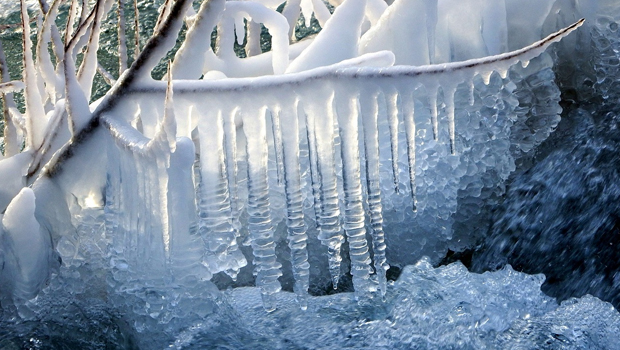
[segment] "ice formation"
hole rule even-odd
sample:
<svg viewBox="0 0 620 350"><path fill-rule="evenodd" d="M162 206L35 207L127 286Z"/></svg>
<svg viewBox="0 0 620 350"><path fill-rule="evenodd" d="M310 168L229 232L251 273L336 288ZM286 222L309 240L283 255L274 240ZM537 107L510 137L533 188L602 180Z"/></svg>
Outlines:
<svg viewBox="0 0 620 350"><path fill-rule="evenodd" d="M116 307L136 310L133 326L139 333L159 324L178 325L185 316L191 322L214 312L203 302L217 294L210 279L230 277L226 285L252 284L259 288L264 310L276 311L286 283L303 310L318 302L308 295L341 284L350 277L359 303L390 294L386 273L390 264L403 267L428 254L435 261L448 249L469 244L476 238L475 223L468 222L504 192L502 184L525 157L551 133L559 121L559 88L554 84L553 59L547 48L575 31L596 8L594 2L571 4L544 0L546 16L512 15L517 0L494 2L472 1L470 21L457 20L458 2L397 0L388 6L381 0L331 0L332 13L323 1L290 1L278 12L279 1L243 1L205 0L196 12L189 0L166 1L154 26L154 33L141 50L138 39L132 65L127 67L127 37L121 24L118 28L120 46L117 78L97 61L102 24L115 1L100 0L77 16L77 0L70 7L64 43L56 19L62 1L42 2L36 62L32 55L26 3L22 1L25 114L17 108L8 90L21 87L3 72L5 117L4 150L0 171L10 179L0 192L3 216L0 279L15 281L15 287L2 289L3 304L13 304L25 320L45 308L33 298L52 275L41 301L62 289L57 283L86 279L102 290ZM308 22L313 13L323 29L316 36L295 42L293 30L301 13ZM185 25L189 28L162 81L152 79L152 71L175 45L179 31ZM100 100L90 101L95 74L103 76L112 87ZM261 52L262 27L270 33L270 51ZM19 238L27 234L36 243L30 251ZM529 43L515 43L515 33L528 33ZM571 21L556 16L552 8L573 14ZM245 59L233 47L245 42ZM409 15L421 17L412 31ZM20 261L28 262L29 269L16 270ZM215 27L217 39L212 48L210 39Z"/></svg>

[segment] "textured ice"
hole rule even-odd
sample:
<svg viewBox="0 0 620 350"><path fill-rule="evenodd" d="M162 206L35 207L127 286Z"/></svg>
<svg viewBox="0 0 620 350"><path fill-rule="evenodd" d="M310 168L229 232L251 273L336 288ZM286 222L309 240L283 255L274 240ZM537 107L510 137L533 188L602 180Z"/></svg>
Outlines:
<svg viewBox="0 0 620 350"><path fill-rule="evenodd" d="M620 325L620 315L611 305L591 296L567 300L560 304L539 290L544 277L516 272L509 266L497 272L478 274L469 273L460 262L434 269L426 258L404 269L397 281L389 283L385 298L370 299L361 304L356 303L352 292L309 298L307 311L300 310L294 294L289 292L278 292L274 296L279 308L270 314L264 312L260 289L247 287L221 292L208 282L198 288L174 288L142 285L108 295L115 303L103 302L101 295L107 288L103 279L86 266L76 269L61 268L60 273L40 295L22 307L20 321L0 320L0 345L8 348L30 346L34 343L52 346L72 346L82 348L169 348L181 349L214 348L253 349L259 348L310 349L344 348L367 349L455 348L496 349L518 346L533 348L540 346L551 349L619 349L616 338Z"/></svg>
<svg viewBox="0 0 620 350"><path fill-rule="evenodd" d="M196 12L188 0L167 1L155 23L154 36L137 51L129 69L123 51L117 68L99 66L97 53L112 1L99 1L63 46L55 24L56 1L45 11L34 62L28 31L24 30L25 114L18 110L10 95L4 95L7 132L3 137L7 159L0 161L0 171L14 175L0 199L11 203L3 216L0 277L9 281L3 289L0 346L38 346L40 338L68 337L81 320L98 319L111 336L93 337L94 346L155 348L223 345L262 347L328 346L388 348L503 347L507 344L550 342L550 347L608 346L618 324L616 312L598 300L589 297L560 306L540 292L542 277L518 274L510 269L479 275L469 274L462 265L432 268L448 251L468 248L482 236L481 223L504 194L504 182L520 165L530 165L534 151L559 123L560 93L552 68L569 43L554 52L547 49L584 24L580 16L593 16L594 4L555 2L546 15L510 17L515 3L424 1L416 45L428 45L419 58L413 50L400 50L407 28L398 10L412 2L396 0L390 9L381 1L330 0L336 11L329 15L323 1L289 1L279 14L274 1L208 1ZM312 12L325 29L306 41L290 44L299 17L313 25ZM184 24L192 26L162 81L153 80L154 68L170 57ZM90 101L95 70L113 86L99 101ZM97 327L88 324L75 335L75 347L88 347L83 336ZM41 327L76 312L80 314L57 329ZM405 269L397 283L388 282L389 266ZM566 313L586 314L595 309L599 318L572 320ZM522 46L510 40L520 30L529 30ZM326 296L332 288L356 292ZM23 238L28 239L38 254L28 253ZM29 22L27 9L22 5L22 22ZM421 66L392 66L419 60ZM21 133L25 138L25 152L21 151ZM468 22L456 17L466 11Z"/></svg>
<svg viewBox="0 0 620 350"><path fill-rule="evenodd" d="M361 305L353 302L353 295L347 293L311 298L306 312L298 310L292 294L281 292L275 296L281 308L265 316L261 306L260 293L254 288L239 288L227 293L227 297L239 319L236 327L225 335L215 335L219 328L209 322L202 323L183 333L174 341L173 348L182 349L221 346L225 344L241 349L260 348L309 348L316 349L339 348L406 349L416 348L437 349L455 348L496 349L515 347L534 348L541 346L551 349L607 348L618 349L615 339L620 326L620 314L610 305L590 296L566 301L560 305L540 291L543 275L528 275L516 272L509 266L497 272L479 275L468 273L466 268L459 263L433 269L427 259L404 269L398 280L390 285L384 301L373 300Z"/></svg>

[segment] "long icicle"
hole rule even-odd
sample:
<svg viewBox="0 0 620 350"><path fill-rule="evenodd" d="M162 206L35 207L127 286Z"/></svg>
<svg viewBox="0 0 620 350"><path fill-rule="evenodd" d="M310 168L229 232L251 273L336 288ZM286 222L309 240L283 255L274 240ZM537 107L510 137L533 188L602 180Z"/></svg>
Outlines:
<svg viewBox="0 0 620 350"><path fill-rule="evenodd" d="M274 311L276 307L274 294L282 290L278 279L282 274L280 269L281 265L276 258L274 234L274 230L271 220L271 214L269 197L268 168L268 151L266 141L266 132L265 107L259 109L259 113L248 115L242 113L243 119L243 131L246 137L247 166L248 180L248 229L253 252L256 280L256 285L260 288L265 310L269 312Z"/></svg>
<svg viewBox="0 0 620 350"><path fill-rule="evenodd" d="M338 181L335 162L334 127L333 91L327 88L322 95L315 97L318 101L325 101L319 104L313 101L306 107L309 120L307 127L311 128L315 138L315 151L320 183L320 200L321 204L319 222L319 239L328 249L328 262L334 290L337 288L341 272L341 247L344 241L344 237L340 221L340 205L337 185Z"/></svg>
<svg viewBox="0 0 620 350"><path fill-rule="evenodd" d="M300 150L299 123L297 113L297 103L286 101L282 104L283 108L280 112L282 137L281 139L283 152L285 190L287 206L288 245L291 250L291 260L295 282L294 291L301 308L305 310L308 305L309 271L310 265L308 261L307 240L307 230L304 221L301 171L300 166Z"/></svg>
<svg viewBox="0 0 620 350"><path fill-rule="evenodd" d="M225 139L225 124L222 111L217 111L210 111L205 115L201 115L198 125L198 129L200 141L200 176L198 201L200 221L200 230L207 247L207 253L205 257L205 261L211 272L216 273L224 270L231 278L235 279L241 267L245 266L247 262L239 250L237 243L237 233L232 219L238 214L233 214L231 207L229 179L227 172L227 147Z"/></svg>
<svg viewBox="0 0 620 350"><path fill-rule="evenodd" d="M364 147L366 165L367 199L369 211L375 272L381 294L385 295L387 288L386 272L389 267L386 257L386 252L385 235L383 229L383 216L381 200L380 168L378 124L378 116L379 112L378 103L378 91L375 91L361 96L360 100L362 115Z"/></svg>
<svg viewBox="0 0 620 350"><path fill-rule="evenodd" d="M351 263L351 271L356 298L360 299L373 289L369 281L371 269L368 243L366 239L365 216L362 199L361 172L359 143L358 112L358 97L351 92L343 92L341 96L336 96L338 122L341 141L342 165L345 213L344 218L344 227L347 238Z"/></svg>
<svg viewBox="0 0 620 350"><path fill-rule="evenodd" d="M311 114L305 114L306 135L308 148L309 165L311 185L312 192L314 203L313 209L315 214L315 223L318 231L320 229L320 217L322 209L321 198L321 185L319 165L318 161L316 143L316 136L314 128L314 120Z"/></svg>
<svg viewBox="0 0 620 350"><path fill-rule="evenodd" d="M416 203L416 136L415 138L416 130L414 115L414 109L415 103L412 91L408 91L401 94L403 98L402 103L402 111L405 127L407 146L407 150L409 170L409 175L411 190L413 212L416 211L417 204Z"/></svg>
<svg viewBox="0 0 620 350"><path fill-rule="evenodd" d="M399 171L400 171L398 162L399 158L398 135L398 129L399 121L398 117L399 113L398 108L398 93L396 89L392 88L385 95L387 110L388 123L390 134L390 141L392 161L393 180L395 193L399 193L400 191Z"/></svg>

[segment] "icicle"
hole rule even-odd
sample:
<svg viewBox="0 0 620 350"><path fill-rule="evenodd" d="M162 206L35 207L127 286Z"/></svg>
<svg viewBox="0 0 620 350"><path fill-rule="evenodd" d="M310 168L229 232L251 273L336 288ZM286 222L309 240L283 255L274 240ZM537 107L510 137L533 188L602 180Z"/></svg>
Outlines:
<svg viewBox="0 0 620 350"><path fill-rule="evenodd" d="M399 167L398 162L399 158L398 149L398 127L399 123L398 114L399 114L398 107L398 92L394 89L390 89L390 91L385 94L386 100L388 122L390 134L390 139L392 163L393 178L395 193L400 193L399 184Z"/></svg>
<svg viewBox="0 0 620 350"><path fill-rule="evenodd" d="M387 288L386 270L390 267L387 263L385 237L383 229L383 217L381 199L380 168L378 122L378 92L373 92L369 94L365 94L360 97L361 110L363 126L364 148L366 164L367 198L369 210L375 272L381 294L385 295Z"/></svg>
<svg viewBox="0 0 620 350"><path fill-rule="evenodd" d="M320 200L321 204L319 222L320 229L319 238L323 245L327 246L328 252L329 267L334 289L337 287L341 272L340 267L342 259L341 252L341 246L344 241L344 237L340 223L340 209L337 185L338 181L336 173L334 138L334 126L335 119L333 105L333 90L323 87L317 89L316 94L308 104L304 106L309 118L307 127L310 128L316 139L314 146L316 150L317 166L320 182Z"/></svg>
<svg viewBox="0 0 620 350"><path fill-rule="evenodd" d="M25 0L20 1L22 26L23 30L22 41L24 49L23 60L23 78L26 85L24 93L26 109L27 147L35 151L41 144L45 136L45 130L47 122L40 93L38 89L38 82L36 68L32 54L32 43L30 37L30 28L28 15Z"/></svg>
<svg viewBox="0 0 620 350"><path fill-rule="evenodd" d="M270 112L273 138L276 161L277 179L278 185L282 185L284 183L283 176L284 169L283 162L283 154L282 135L280 113L281 113L279 108L273 108Z"/></svg>
<svg viewBox="0 0 620 350"><path fill-rule="evenodd" d="M200 137L200 188L198 200L200 220L200 230L207 247L207 252L205 256L205 262L212 273L224 271L235 279L240 269L247 264L243 255L238 249L235 229L233 225L233 214L231 208L229 194L229 180L226 171L226 157L224 135L224 122L221 111L213 111L206 115L202 115L198 124L198 130Z"/></svg>
<svg viewBox="0 0 620 350"><path fill-rule="evenodd" d="M486 70L483 70L479 71L479 74L483 80L483 81L485 85L489 85L491 76L494 71L490 69Z"/></svg>
<svg viewBox="0 0 620 350"><path fill-rule="evenodd" d="M361 174L358 123L358 97L349 92L341 96L336 96L337 113L341 143L344 201L344 226L349 246L349 251L351 262L351 270L356 296L358 298L371 291L370 278L370 259L365 226L365 215L362 203L362 190L360 172Z"/></svg>
<svg viewBox="0 0 620 350"><path fill-rule="evenodd" d="M470 106L473 106L475 103L475 90L473 78L469 78L468 81L469 100L468 101Z"/></svg>
<svg viewBox="0 0 620 350"><path fill-rule="evenodd" d="M177 129L176 120L174 112L173 93L173 83L171 72L171 63L169 60L168 64L167 75L167 87L165 100L164 107L164 115L162 119L162 131L165 132L167 146L169 147L171 152L174 152L176 148L176 143Z"/></svg>
<svg viewBox="0 0 620 350"><path fill-rule="evenodd" d="M443 87L445 107L448 118L448 122L450 142L450 146L451 154L454 155L456 154L456 147L455 124L455 113L454 96L456 92L457 85L453 82L452 84L448 84Z"/></svg>
<svg viewBox="0 0 620 350"><path fill-rule="evenodd" d="M405 128L407 143L407 150L409 170L409 175L411 190L413 212L416 211L417 204L416 197L416 137L415 112L414 114L415 103L412 91L408 91L408 92L401 94L402 99L402 110Z"/></svg>
<svg viewBox="0 0 620 350"><path fill-rule="evenodd" d="M521 65L523 68L527 68L529 66L530 60L521 60L520 63L521 61Z"/></svg>
<svg viewBox="0 0 620 350"><path fill-rule="evenodd" d="M499 67L497 70L497 71L500 75L502 79L506 79L506 78L508 74L508 68Z"/></svg>
<svg viewBox="0 0 620 350"><path fill-rule="evenodd" d="M233 219L233 225L238 235L238 231L241 227L239 220L239 213L238 202L239 198L238 193L238 176L237 153L237 133L235 121L238 111L235 107L233 110L223 116L224 120L224 137L226 166L229 186L231 212Z"/></svg>
<svg viewBox="0 0 620 350"><path fill-rule="evenodd" d="M433 82L434 83L426 85L428 97L429 104L431 113L431 117L433 132L433 139L438 142L438 132L439 134L438 125L438 105L437 107L438 99L438 91L439 87L437 83Z"/></svg>
<svg viewBox="0 0 620 350"><path fill-rule="evenodd" d="M274 235L274 231L271 220L271 214L269 198L269 189L267 167L268 150L266 141L266 131L265 110L261 109L258 115L250 115L242 114L243 120L243 131L246 137L248 184L248 229L253 252L256 278L256 284L261 290L265 310L269 312L274 311L276 307L274 294L282 290L278 279L282 274L280 270L281 265L276 259Z"/></svg>
<svg viewBox="0 0 620 350"><path fill-rule="evenodd" d="M314 201L314 205L313 207L315 215L315 222L318 230L320 230L320 217L322 209L321 198L321 186L320 173L317 153L316 136L314 126L314 119L312 114L307 114L305 120L308 149L309 163L312 193Z"/></svg>
<svg viewBox="0 0 620 350"><path fill-rule="evenodd" d="M289 247L291 251L291 261L295 283L294 290L301 308L307 310L307 303L309 283L309 267L307 245L307 235L303 211L303 202L299 148L300 143L297 110L297 103L284 100L282 109L279 115L281 119L282 135L285 188L287 207L287 222Z"/></svg>

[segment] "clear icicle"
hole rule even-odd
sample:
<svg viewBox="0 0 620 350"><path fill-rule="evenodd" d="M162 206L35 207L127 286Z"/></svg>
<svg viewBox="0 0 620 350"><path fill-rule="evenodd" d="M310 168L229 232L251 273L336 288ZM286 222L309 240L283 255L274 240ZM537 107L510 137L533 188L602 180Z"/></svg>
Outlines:
<svg viewBox="0 0 620 350"><path fill-rule="evenodd" d="M314 127L314 120L311 114L306 116L305 122L306 128L306 133L308 148L309 163L312 193L314 201L314 205L313 207L315 215L315 222L318 230L320 227L320 217L322 208L321 199L321 184L319 167L317 155L316 142L316 137Z"/></svg>
<svg viewBox="0 0 620 350"><path fill-rule="evenodd" d="M378 92L373 92L361 96L360 101L363 126L364 150L366 162L367 198L369 211L375 271L379 289L382 295L385 295L387 288L386 272L389 267L386 257L386 252L385 235L383 229L383 214L381 200L380 168L378 124Z"/></svg>
<svg viewBox="0 0 620 350"><path fill-rule="evenodd" d="M214 111L206 115L201 116L198 126L200 138L200 165L201 169L198 204L200 221L199 228L207 247L207 252L205 258L206 263L212 273L224 271L235 279L241 267L246 265L245 259L238 248L235 229L232 220L233 216L230 204L228 175L226 171L224 133L224 124L221 111Z"/></svg>
<svg viewBox="0 0 620 350"><path fill-rule="evenodd" d="M237 185L238 181L237 146L237 133L235 120L237 115L237 110L236 108L222 115L224 124L224 141L226 165L229 187L228 189L230 198L231 214L233 219L233 226L238 235L238 231L241 227L239 220L238 189Z"/></svg>
<svg viewBox="0 0 620 350"><path fill-rule="evenodd" d="M344 241L344 237L340 222L340 211L338 191L338 180L336 172L334 138L334 126L335 119L333 105L333 91L326 89L320 92L320 96L315 96L312 102L305 108L308 115L308 127L316 138L314 154L316 154L320 188L319 192L321 205L319 219L319 239L328 249L328 263L334 289L337 287L341 272L340 270L342 258L341 253L341 247ZM325 101L317 104L316 101ZM325 94L325 90L330 91Z"/></svg>
<svg viewBox="0 0 620 350"><path fill-rule="evenodd" d="M407 144L407 150L409 170L409 175L411 190L412 202L413 210L416 211L417 204L416 203L416 131L414 107L415 103L412 91L401 94L402 98L402 112L404 121Z"/></svg>
<svg viewBox="0 0 620 350"><path fill-rule="evenodd" d="M274 311L276 307L274 294L282 290L278 279L282 274L280 270L281 264L277 262L275 250L274 231L271 220L271 215L267 166L268 152L266 140L266 131L265 110L263 109L257 114L243 114L243 130L246 137L248 184L248 229L253 252L256 278L256 285L260 288L265 310L269 312Z"/></svg>
<svg viewBox="0 0 620 350"><path fill-rule="evenodd" d="M365 226L365 214L362 202L362 190L360 174L361 173L359 144L357 96L347 93L343 93L344 96L336 96L337 111L341 144L344 199L344 227L347 238L351 263L351 272L357 299L371 291L370 279L370 259Z"/></svg>
<svg viewBox="0 0 620 350"><path fill-rule="evenodd" d="M398 92L394 89L390 89L389 93L385 94L386 100L387 113L390 136L390 141L392 161L393 180L394 184L395 193L400 193L399 184L399 166L398 162L399 158L398 147L398 127L399 123L398 114L399 114L398 107Z"/></svg>
<svg viewBox="0 0 620 350"><path fill-rule="evenodd" d="M288 242L291 253L291 261L295 283L294 290L301 308L307 310L307 303L309 283L309 270L310 266L308 259L306 226L304 222L302 186L300 163L300 144L298 119L296 103L285 103L282 110L279 114L282 120L282 134L285 188L287 213Z"/></svg>
<svg viewBox="0 0 620 350"><path fill-rule="evenodd" d="M432 126L433 134L433 140L438 141L439 128L438 121L438 98L439 88L438 84L434 83L426 86L427 88L428 98L431 115Z"/></svg>
<svg viewBox="0 0 620 350"><path fill-rule="evenodd" d="M448 84L448 86L444 87L444 99L446 111L448 118L448 123L450 142L450 146L451 154L454 155L456 154L456 147L455 124L455 111L454 98L456 91L456 84Z"/></svg>
<svg viewBox="0 0 620 350"><path fill-rule="evenodd" d="M270 113L271 118L274 147L276 159L277 181L279 185L283 185L283 174L284 170L283 157L283 137L281 127L281 121L280 112L279 108L273 108Z"/></svg>

